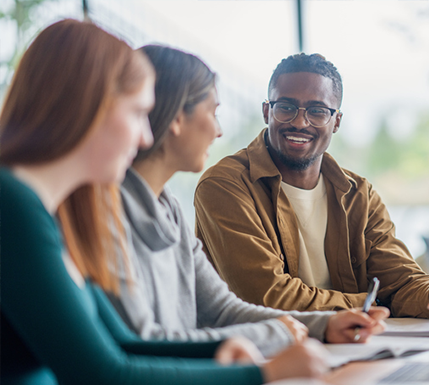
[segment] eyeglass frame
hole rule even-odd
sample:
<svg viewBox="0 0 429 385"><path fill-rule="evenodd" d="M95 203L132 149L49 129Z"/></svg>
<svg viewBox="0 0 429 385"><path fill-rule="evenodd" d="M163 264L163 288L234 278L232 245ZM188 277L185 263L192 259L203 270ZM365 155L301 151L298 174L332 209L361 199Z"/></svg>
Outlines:
<svg viewBox="0 0 429 385"><path fill-rule="evenodd" d="M299 113L299 110L304 110L304 116L310 125L317 128L326 126L331 120L332 117L335 112L340 113L340 109L335 109L323 106L310 106L305 108L303 107L298 107L292 103L286 101L280 100L275 101L265 100L265 103L270 105L273 110L276 103L282 103L289 104L295 107L296 109L296 113L294 117L290 120L286 122L282 122L277 119L273 112L274 119L275 119L280 123L289 123L296 119ZM307 115L308 109L318 107L325 108L329 110L331 114L330 119L325 124L320 126L316 126L310 122Z"/></svg>

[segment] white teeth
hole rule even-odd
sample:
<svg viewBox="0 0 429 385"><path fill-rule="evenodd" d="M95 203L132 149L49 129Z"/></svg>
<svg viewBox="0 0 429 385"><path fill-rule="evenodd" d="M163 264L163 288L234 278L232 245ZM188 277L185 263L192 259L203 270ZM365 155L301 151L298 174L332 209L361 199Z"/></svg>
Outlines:
<svg viewBox="0 0 429 385"><path fill-rule="evenodd" d="M286 138L289 140L297 142L300 142L305 143L310 141L310 139L299 137L287 136Z"/></svg>

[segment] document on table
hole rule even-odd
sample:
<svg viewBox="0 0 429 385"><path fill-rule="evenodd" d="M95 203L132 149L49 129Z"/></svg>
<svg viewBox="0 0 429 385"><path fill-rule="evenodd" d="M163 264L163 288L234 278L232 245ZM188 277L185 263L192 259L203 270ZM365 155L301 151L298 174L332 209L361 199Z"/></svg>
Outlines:
<svg viewBox="0 0 429 385"><path fill-rule="evenodd" d="M408 337L374 336L367 343L359 344L324 344L325 348L331 353L327 360L332 368L340 366L353 361L369 361L387 358L404 357L422 352L429 351L429 339L424 338Z"/></svg>
<svg viewBox="0 0 429 385"><path fill-rule="evenodd" d="M429 319L403 318L390 318L385 321L386 323L386 331L381 335L386 336L398 336L421 337L429 337Z"/></svg>

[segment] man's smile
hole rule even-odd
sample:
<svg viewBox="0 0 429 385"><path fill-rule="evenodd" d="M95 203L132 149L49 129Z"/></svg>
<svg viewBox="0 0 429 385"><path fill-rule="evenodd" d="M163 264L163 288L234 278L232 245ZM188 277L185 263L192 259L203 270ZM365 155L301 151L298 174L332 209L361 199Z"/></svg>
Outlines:
<svg viewBox="0 0 429 385"><path fill-rule="evenodd" d="M289 130L281 133L281 134L288 144L291 145L296 148L301 148L315 139L315 136L312 135L307 132L290 132Z"/></svg>
<svg viewBox="0 0 429 385"><path fill-rule="evenodd" d="M288 141L299 144L304 144L309 142L313 139L302 137L301 137L293 135L287 135L285 136Z"/></svg>

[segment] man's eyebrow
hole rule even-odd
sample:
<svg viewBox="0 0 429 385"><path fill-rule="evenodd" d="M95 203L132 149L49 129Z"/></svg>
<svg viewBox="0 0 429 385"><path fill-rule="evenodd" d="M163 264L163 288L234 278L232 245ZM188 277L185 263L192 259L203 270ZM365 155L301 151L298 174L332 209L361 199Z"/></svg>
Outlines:
<svg viewBox="0 0 429 385"><path fill-rule="evenodd" d="M323 102L318 100L310 100L303 103L306 106L320 106L327 107L326 103ZM280 97L276 100L281 101L285 101L293 104L297 106L299 106L300 102L298 99L287 97Z"/></svg>
<svg viewBox="0 0 429 385"><path fill-rule="evenodd" d="M298 102L298 100L293 98L285 97L280 97L276 100L280 101L284 101L289 102L293 104L297 104Z"/></svg>
<svg viewBox="0 0 429 385"><path fill-rule="evenodd" d="M315 100L311 100L304 103L307 104L309 106L319 105L322 106L327 107L327 106L324 102Z"/></svg>

